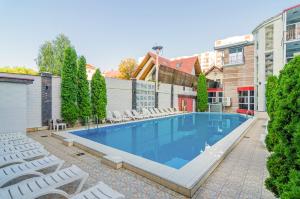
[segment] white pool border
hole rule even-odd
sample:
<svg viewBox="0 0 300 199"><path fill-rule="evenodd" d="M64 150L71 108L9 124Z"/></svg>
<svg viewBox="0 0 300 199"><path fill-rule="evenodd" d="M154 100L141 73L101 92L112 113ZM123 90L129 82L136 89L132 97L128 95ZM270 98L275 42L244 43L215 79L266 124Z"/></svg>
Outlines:
<svg viewBox="0 0 300 199"><path fill-rule="evenodd" d="M172 168L127 152L108 146L102 144L70 133L76 131L85 129L79 129L60 132L53 132L52 135L61 139L71 139L74 141L74 145L80 148L100 157L107 156L105 155L120 157L123 163L123 167L141 175L167 187L188 197L192 197L200 186L225 157L238 143L249 128L253 125L256 120L256 117L251 117L207 150L179 169ZM111 126L111 124L99 127ZM152 118L148 120L157 119L158 118ZM138 121L126 122L129 123L136 122Z"/></svg>

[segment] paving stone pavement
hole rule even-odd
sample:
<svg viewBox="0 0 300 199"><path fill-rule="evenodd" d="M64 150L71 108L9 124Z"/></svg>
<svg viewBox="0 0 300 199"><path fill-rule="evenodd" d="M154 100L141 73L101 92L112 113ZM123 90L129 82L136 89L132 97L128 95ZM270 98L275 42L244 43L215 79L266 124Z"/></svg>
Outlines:
<svg viewBox="0 0 300 199"><path fill-rule="evenodd" d="M257 121L240 142L228 155L208 178L204 184L199 189L193 197L193 199L270 199L275 198L270 192L265 189L264 185L264 181L268 174L266 167L266 160L268 153L262 142L261 136L264 132L264 125L266 120L261 120ZM95 185L98 181L102 181L130 199L136 199L145 198L149 199L186 198L186 197L130 171L125 169L115 170L105 165L101 164L100 158L83 151L76 147L67 147L62 144L60 140L52 137L40 137L49 134L49 131L38 131L40 132L29 133L29 136L43 144L48 151L65 161L64 167L74 164L90 174L88 179L83 188L83 190ZM77 156L76 153L85 152L84 156Z"/></svg>

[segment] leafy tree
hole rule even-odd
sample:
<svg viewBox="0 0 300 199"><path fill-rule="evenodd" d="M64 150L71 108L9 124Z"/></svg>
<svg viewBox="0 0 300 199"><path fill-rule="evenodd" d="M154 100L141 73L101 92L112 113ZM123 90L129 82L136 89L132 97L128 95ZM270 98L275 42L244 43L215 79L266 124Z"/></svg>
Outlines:
<svg viewBox="0 0 300 199"><path fill-rule="evenodd" d="M207 110L208 106L208 95L207 90L206 79L205 75L201 73L199 76L198 80L197 89L197 111L203 112Z"/></svg>
<svg viewBox="0 0 300 199"><path fill-rule="evenodd" d="M50 72L55 75L60 75L61 73L61 69L64 63L64 54L65 50L69 47L71 47L71 42L65 35L61 34L57 36L55 40L51 41L47 41L40 47L38 56L36 60L40 72Z"/></svg>
<svg viewBox="0 0 300 199"><path fill-rule="evenodd" d="M268 113L272 119L271 126L268 126L268 133L272 135L272 139L275 140L270 148L272 152L267 161L267 166L270 176L265 182L267 188L273 192L277 197L284 198L299 198L300 194L300 80L300 56L297 56L288 63L285 66L281 72L277 81L276 86L269 86L267 88ZM275 103L272 108L269 105L273 103ZM269 79L269 85L271 85L271 80Z"/></svg>
<svg viewBox="0 0 300 199"><path fill-rule="evenodd" d="M106 116L106 108L107 102L106 89L106 85L104 77L101 74L99 69L97 69L92 78L91 85L91 97L93 114L99 118L101 120L105 118Z"/></svg>
<svg viewBox="0 0 300 199"><path fill-rule="evenodd" d="M61 80L62 78L61 87L61 111L63 119L71 125L74 125L78 117L77 102L77 57L76 52L74 48L69 47L65 51L64 63L62 69Z"/></svg>
<svg viewBox="0 0 300 199"><path fill-rule="evenodd" d="M19 66L20 67L0 67L0 72L2 73L6 73L21 74L36 75L40 74L39 73L33 69Z"/></svg>
<svg viewBox="0 0 300 199"><path fill-rule="evenodd" d="M54 51L52 43L49 41L47 41L40 47L38 56L37 60L37 64L40 72L50 72L54 74L54 68L55 64L54 57Z"/></svg>
<svg viewBox="0 0 300 199"><path fill-rule="evenodd" d="M78 60L78 69L77 73L78 87L78 92L77 101L79 112L79 117L84 124L85 121L85 117L87 117L91 115L91 107L89 89L89 83L87 79L86 68L86 59L82 56L80 56Z"/></svg>
<svg viewBox="0 0 300 199"><path fill-rule="evenodd" d="M131 58L127 58L127 59L122 60L120 64L119 65L120 78L123 79L129 79L133 76L132 75L136 68L137 64L135 59Z"/></svg>

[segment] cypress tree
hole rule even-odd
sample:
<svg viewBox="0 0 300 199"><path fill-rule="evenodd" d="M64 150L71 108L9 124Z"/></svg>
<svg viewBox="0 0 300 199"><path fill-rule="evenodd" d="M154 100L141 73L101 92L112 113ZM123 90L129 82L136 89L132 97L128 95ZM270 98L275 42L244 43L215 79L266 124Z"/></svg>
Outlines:
<svg viewBox="0 0 300 199"><path fill-rule="evenodd" d="M86 68L86 60L84 56L80 56L78 60L78 69L77 73L78 87L78 91L77 100L78 108L79 112L78 112L80 120L81 120L84 125L85 122L85 117L87 117L91 115L91 107L89 89L89 83L87 79Z"/></svg>
<svg viewBox="0 0 300 199"><path fill-rule="evenodd" d="M199 76L198 80L197 89L197 111L203 112L207 110L208 106L208 95L207 90L206 79L205 75L201 73Z"/></svg>
<svg viewBox="0 0 300 199"><path fill-rule="evenodd" d="M285 65L278 78L276 87L268 86L267 96L273 98L268 100L268 113L273 120L271 123L271 128L268 127L269 134L276 140L271 148L272 152L267 161L267 166L270 176L265 183L268 189L272 191L277 197L290 199L291 198L299 198L300 194L300 56L297 56ZM269 103L273 101L276 104L271 108ZM269 94L274 92L276 94Z"/></svg>
<svg viewBox="0 0 300 199"><path fill-rule="evenodd" d="M105 78L102 76L99 69L98 68L92 78L91 85L91 92L92 110L94 115L98 117L99 120L101 120L105 118L106 116L106 107L107 103L106 88Z"/></svg>
<svg viewBox="0 0 300 199"><path fill-rule="evenodd" d="M62 80L61 85L61 113L63 118L68 124L73 125L76 121L78 117L77 104L77 57L76 52L74 48L68 47L65 51L64 59L61 76Z"/></svg>

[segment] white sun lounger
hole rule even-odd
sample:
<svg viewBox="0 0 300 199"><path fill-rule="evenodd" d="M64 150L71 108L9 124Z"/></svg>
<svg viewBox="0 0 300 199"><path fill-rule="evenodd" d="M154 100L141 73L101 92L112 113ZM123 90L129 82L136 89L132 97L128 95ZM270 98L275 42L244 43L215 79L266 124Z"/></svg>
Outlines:
<svg viewBox="0 0 300 199"><path fill-rule="evenodd" d="M10 185L15 184L25 179L40 176L52 172L54 172L60 169L64 162L65 161L61 160L55 156L51 155L46 157L39 159L26 162L20 164L16 164L2 168L0 170L0 188L2 188Z"/></svg>
<svg viewBox="0 0 300 199"><path fill-rule="evenodd" d="M131 118L133 120L138 119L138 118L134 116L130 110L126 110L125 112L124 110L124 115L126 115L126 117Z"/></svg>
<svg viewBox="0 0 300 199"><path fill-rule="evenodd" d="M142 110L143 115L149 117L154 117L157 115L153 115L148 109L144 108Z"/></svg>
<svg viewBox="0 0 300 199"><path fill-rule="evenodd" d="M72 195L79 193L83 185L88 178L88 174L73 164L72 166L58 171L53 173L25 180L17 184L13 185L0 189L0 198L14 199L30 199L37 198L45 196L49 196L50 199L52 195L53 196L62 195L68 198ZM72 191L61 190L65 187L70 187L69 185L75 184L77 182L76 188Z"/></svg>
<svg viewBox="0 0 300 199"><path fill-rule="evenodd" d="M0 168L14 164L17 164L25 162L31 160L43 157L48 155L50 153L43 148L39 148L37 149L29 150L27 151L10 154L0 156Z"/></svg>
<svg viewBox="0 0 300 199"><path fill-rule="evenodd" d="M23 139L27 137L25 133L1 133L0 136L0 141L5 141L16 140Z"/></svg>
<svg viewBox="0 0 300 199"><path fill-rule="evenodd" d="M23 138L25 139L14 140L0 141L0 148L8 147L9 146L13 146L25 144L30 143L36 143L36 141L28 137Z"/></svg>
<svg viewBox="0 0 300 199"><path fill-rule="evenodd" d="M133 115L139 119L149 118L151 116L147 115L138 113L136 110L132 110Z"/></svg>
<svg viewBox="0 0 300 199"><path fill-rule="evenodd" d="M10 154L14 153L21 152L25 151L39 148L43 148L43 144L42 146L41 144L37 142L35 143L29 143L21 145L11 146L6 147L2 148L0 148L0 155Z"/></svg>
<svg viewBox="0 0 300 199"><path fill-rule="evenodd" d="M114 115L116 119L123 121L128 121L131 119L126 117L125 117L121 115L119 111L113 111L113 115Z"/></svg>
<svg viewBox="0 0 300 199"><path fill-rule="evenodd" d="M113 116L111 112L109 111L108 110L106 120L111 123L117 122L121 122L122 120L123 119L118 119L114 117Z"/></svg>
<svg viewBox="0 0 300 199"><path fill-rule="evenodd" d="M124 195L123 195L112 189L104 183L103 182L99 182L98 184L76 195L70 198L71 199L123 199L125 198Z"/></svg>

